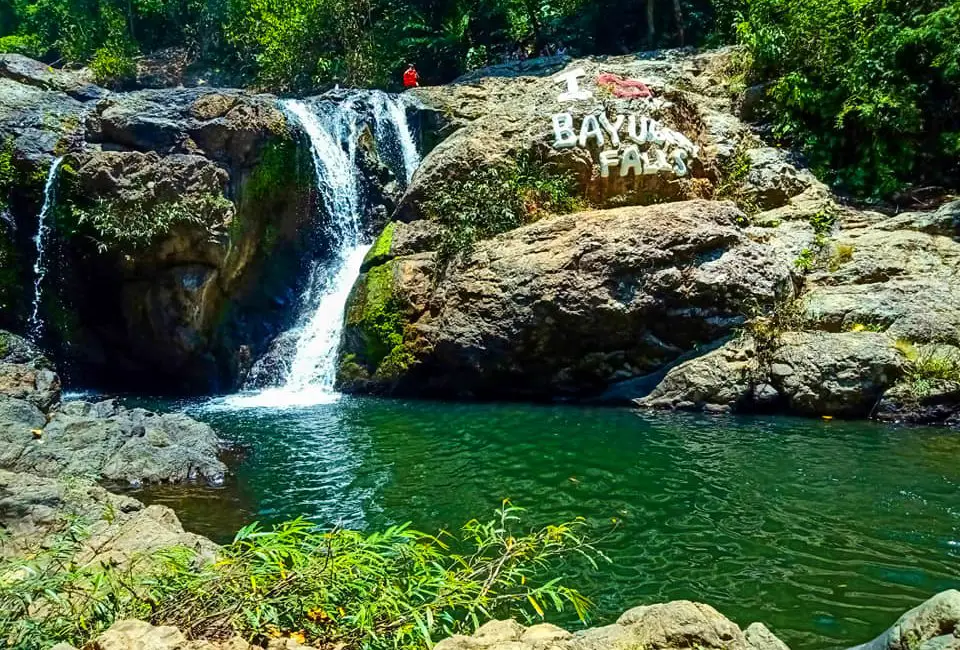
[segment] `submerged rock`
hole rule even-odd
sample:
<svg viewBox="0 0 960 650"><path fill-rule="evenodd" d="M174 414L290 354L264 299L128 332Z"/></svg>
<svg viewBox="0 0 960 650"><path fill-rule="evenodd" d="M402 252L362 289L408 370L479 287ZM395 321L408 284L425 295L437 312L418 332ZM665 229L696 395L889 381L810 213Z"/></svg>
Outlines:
<svg viewBox="0 0 960 650"><path fill-rule="evenodd" d="M850 650L957 650L960 646L960 591L950 589L938 594L901 616L893 626L874 640L855 647Z"/></svg>

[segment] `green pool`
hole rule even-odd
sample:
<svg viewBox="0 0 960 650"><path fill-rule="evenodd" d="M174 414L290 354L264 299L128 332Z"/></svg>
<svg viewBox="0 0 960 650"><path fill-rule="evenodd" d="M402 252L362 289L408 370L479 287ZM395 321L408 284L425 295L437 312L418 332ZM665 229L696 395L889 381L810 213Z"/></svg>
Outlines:
<svg viewBox="0 0 960 650"><path fill-rule="evenodd" d="M796 649L852 645L872 638L907 609L940 590L960 584L960 434L939 430L897 428L857 422L636 413L625 409L497 404L477 405L343 398L336 402L307 408L237 410L214 403L186 405L190 413L214 425L226 437L249 445L249 452L236 464L234 477L223 489L160 488L139 496L174 506L188 528L224 540L249 520L275 521L303 514L315 520L369 529L409 520L422 530L455 526L472 517L488 515L505 497L528 508L531 521L544 523L583 515L601 531L611 531L600 544L614 562L595 571L586 566L570 566L571 581L596 601L595 622L607 622L632 605L684 598L710 603L741 625L760 619ZM152 403L155 408L184 406Z"/></svg>

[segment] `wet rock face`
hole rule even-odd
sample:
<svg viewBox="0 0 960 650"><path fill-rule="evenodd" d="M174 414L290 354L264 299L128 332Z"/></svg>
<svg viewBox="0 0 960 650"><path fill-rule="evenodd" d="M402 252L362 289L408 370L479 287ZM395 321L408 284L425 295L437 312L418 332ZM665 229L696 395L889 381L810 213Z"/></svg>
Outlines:
<svg viewBox="0 0 960 650"><path fill-rule="evenodd" d="M299 279L297 261L306 249L312 208L312 174L309 159L273 97L236 90L189 88L112 92L90 85L87 73L58 70L14 54L0 57L0 140L11 139L16 164L28 178L42 177L55 156L66 155L59 179L48 274L56 291L47 291L42 315L50 321L45 346L71 361L69 366L88 381L183 393L230 388L243 373L242 352L261 345L285 323L288 303ZM41 180L15 190L10 215L25 270L39 209ZM2 323L19 328L18 315L10 313Z"/></svg>

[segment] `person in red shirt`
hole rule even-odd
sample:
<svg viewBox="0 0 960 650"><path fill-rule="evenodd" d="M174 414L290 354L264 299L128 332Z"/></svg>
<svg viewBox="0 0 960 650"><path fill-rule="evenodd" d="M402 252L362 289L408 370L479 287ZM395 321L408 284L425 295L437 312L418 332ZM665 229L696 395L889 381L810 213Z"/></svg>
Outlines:
<svg viewBox="0 0 960 650"><path fill-rule="evenodd" d="M403 84L404 88L411 88L419 86L419 75L412 63L410 63L403 75Z"/></svg>

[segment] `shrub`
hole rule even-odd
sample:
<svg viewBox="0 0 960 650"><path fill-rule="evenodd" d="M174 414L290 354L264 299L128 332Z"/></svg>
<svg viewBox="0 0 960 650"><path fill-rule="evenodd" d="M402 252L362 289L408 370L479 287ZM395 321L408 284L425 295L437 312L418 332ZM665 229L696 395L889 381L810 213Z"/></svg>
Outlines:
<svg viewBox="0 0 960 650"><path fill-rule="evenodd" d="M907 381L912 394L919 399L929 395L935 381L946 381L960 383L960 353L953 349L930 345L918 347L909 341L901 339L896 342L896 347L905 357L909 364L907 375Z"/></svg>
<svg viewBox="0 0 960 650"><path fill-rule="evenodd" d="M103 200L91 207L72 204L69 209L71 224L60 224L68 233L85 232L93 237L100 252L112 250L139 250L145 248L178 225L193 225L205 228L213 240L223 235L223 228L234 213L234 204L221 195L209 195L186 197L174 202L163 202L150 205L136 201L107 201Z"/></svg>
<svg viewBox="0 0 960 650"><path fill-rule="evenodd" d="M131 54L122 46L110 44L96 50L90 62L90 67L98 84L113 88L121 88L136 76L136 64Z"/></svg>
<svg viewBox="0 0 960 650"><path fill-rule="evenodd" d="M470 631L494 616L518 616L528 620L544 617L546 610L570 608L585 620L590 601L555 578L544 580L544 571L559 568L565 558L576 553L592 562L602 556L586 538L583 519L524 532L519 529L521 509L504 502L491 522L467 521L457 535L442 531L434 536L412 530L407 523L369 534L339 529L325 530L299 518L267 530L255 523L240 530L232 543L222 548L217 562L198 567L194 552L180 547L153 554L149 571L107 563L78 563L77 555L89 533L77 522L25 559L0 557L0 624L8 644L28 650L48 647L57 640L81 645L119 618L134 617L179 627L190 637L218 638L236 633L255 641L287 635L324 648L342 645L375 649L424 649L443 636Z"/></svg>
<svg viewBox="0 0 960 650"><path fill-rule="evenodd" d="M754 56L754 74L770 83L769 97L774 101L773 131L782 140L805 151L815 170L844 190L867 196L887 196L912 182L955 184L960 172L957 156L960 128L957 118L960 98L960 0L818 0L786 3L779 0L744 0L738 34Z"/></svg>
<svg viewBox="0 0 960 650"><path fill-rule="evenodd" d="M442 272L454 258L469 255L476 242L533 222L551 214L561 214L583 209L586 203L576 193L575 183L569 174L552 175L528 154L517 156L515 164L496 167L482 167L471 170L464 179L455 184L449 184L435 191L425 205L426 215L441 225L440 242L438 248L438 274Z"/></svg>

